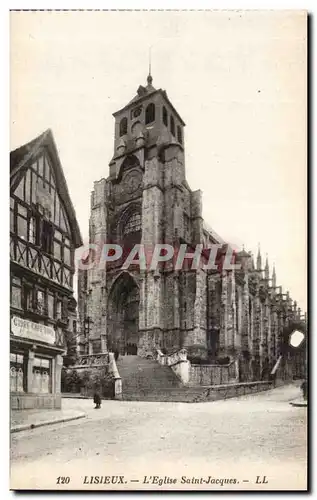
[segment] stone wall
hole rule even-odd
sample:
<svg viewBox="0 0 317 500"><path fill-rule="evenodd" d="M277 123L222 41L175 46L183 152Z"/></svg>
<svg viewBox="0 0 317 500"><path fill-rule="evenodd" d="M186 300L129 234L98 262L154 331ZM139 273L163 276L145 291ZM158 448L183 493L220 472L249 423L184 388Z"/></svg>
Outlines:
<svg viewBox="0 0 317 500"><path fill-rule="evenodd" d="M12 393L10 399L10 406L12 410L42 409L61 409L61 394L31 394L33 393L23 394L22 393L16 394Z"/></svg>
<svg viewBox="0 0 317 500"><path fill-rule="evenodd" d="M221 385L208 388L197 397L194 402L204 402L222 400L265 391L273 388L272 382L265 381L267 382L251 382L234 384L226 385Z"/></svg>
<svg viewBox="0 0 317 500"><path fill-rule="evenodd" d="M194 386L200 385L204 386L215 385L227 384L236 382L239 380L239 376L237 368L237 364L238 363L234 362L230 365L199 365L191 364L189 371L189 385Z"/></svg>

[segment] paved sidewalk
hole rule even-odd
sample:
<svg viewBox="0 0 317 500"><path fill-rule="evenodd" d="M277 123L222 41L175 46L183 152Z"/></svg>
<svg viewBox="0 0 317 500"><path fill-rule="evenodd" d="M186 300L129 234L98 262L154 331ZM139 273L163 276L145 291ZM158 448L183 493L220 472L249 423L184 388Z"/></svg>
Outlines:
<svg viewBox="0 0 317 500"><path fill-rule="evenodd" d="M11 410L11 432L17 432L25 430L53 424L66 422L85 417L87 413L73 409L57 409L53 410L37 409L32 410Z"/></svg>

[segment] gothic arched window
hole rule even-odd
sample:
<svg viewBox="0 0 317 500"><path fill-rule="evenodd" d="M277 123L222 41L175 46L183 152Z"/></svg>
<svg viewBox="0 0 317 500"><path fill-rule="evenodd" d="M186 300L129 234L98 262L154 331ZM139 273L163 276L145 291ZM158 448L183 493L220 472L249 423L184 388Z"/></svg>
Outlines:
<svg viewBox="0 0 317 500"><path fill-rule="evenodd" d="M127 134L127 128L128 122L127 124L127 119L125 116L120 122L120 137L126 134Z"/></svg>
<svg viewBox="0 0 317 500"><path fill-rule="evenodd" d="M167 111L164 105L163 107L163 113L162 117L164 125L167 126L168 126L168 116Z"/></svg>
<svg viewBox="0 0 317 500"><path fill-rule="evenodd" d="M155 119L155 105L152 103L150 103L147 107L145 113L145 124L147 124L153 122Z"/></svg>
<svg viewBox="0 0 317 500"><path fill-rule="evenodd" d="M131 233L137 232L141 230L141 217L140 213L136 212L135 211L128 219L123 229L124 236L125 235L127 235Z"/></svg>
<svg viewBox="0 0 317 500"><path fill-rule="evenodd" d="M182 144L182 131L180 126L177 126L177 138L179 143Z"/></svg>
<svg viewBox="0 0 317 500"><path fill-rule="evenodd" d="M173 116L171 116L170 121L170 129L173 136L175 137L175 124Z"/></svg>

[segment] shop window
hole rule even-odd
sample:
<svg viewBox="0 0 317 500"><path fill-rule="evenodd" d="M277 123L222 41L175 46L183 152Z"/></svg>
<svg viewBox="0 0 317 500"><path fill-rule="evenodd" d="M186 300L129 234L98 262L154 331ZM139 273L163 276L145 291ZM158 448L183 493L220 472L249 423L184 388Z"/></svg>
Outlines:
<svg viewBox="0 0 317 500"><path fill-rule="evenodd" d="M24 355L22 354L10 353L10 388L11 392L24 392L25 384L25 372L26 374L24 359Z"/></svg>
<svg viewBox="0 0 317 500"><path fill-rule="evenodd" d="M51 362L49 359L38 357L34 357L33 368L32 392L37 393L47 393L51 392Z"/></svg>

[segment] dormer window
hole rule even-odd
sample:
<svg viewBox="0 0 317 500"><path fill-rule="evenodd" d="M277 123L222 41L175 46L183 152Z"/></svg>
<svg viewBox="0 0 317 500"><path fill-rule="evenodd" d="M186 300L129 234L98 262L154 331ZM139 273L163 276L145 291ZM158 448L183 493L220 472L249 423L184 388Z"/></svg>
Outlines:
<svg viewBox="0 0 317 500"><path fill-rule="evenodd" d="M155 105L152 103L150 103L147 107L145 113L145 124L147 124L152 123L155 119Z"/></svg>
<svg viewBox="0 0 317 500"><path fill-rule="evenodd" d="M182 144L182 131L180 126L177 126L177 139L180 144Z"/></svg>
<svg viewBox="0 0 317 500"><path fill-rule="evenodd" d="M173 116L171 116L170 121L170 130L173 136L175 137L175 124Z"/></svg>
<svg viewBox="0 0 317 500"><path fill-rule="evenodd" d="M120 122L120 137L127 134L127 128L128 124L127 119L125 116Z"/></svg>
<svg viewBox="0 0 317 500"><path fill-rule="evenodd" d="M163 124L166 126L168 126L168 116L167 111L164 105L163 107L163 112L162 110L163 115L162 113Z"/></svg>

